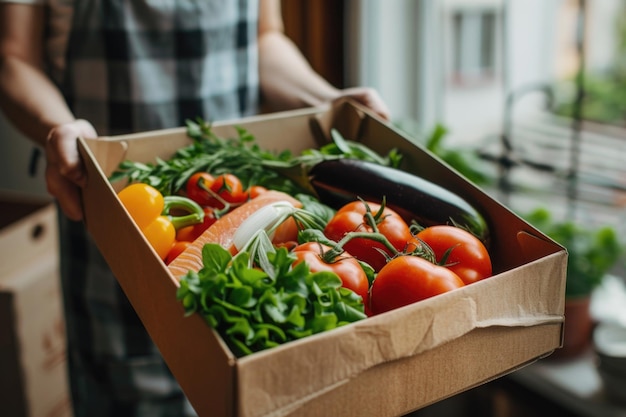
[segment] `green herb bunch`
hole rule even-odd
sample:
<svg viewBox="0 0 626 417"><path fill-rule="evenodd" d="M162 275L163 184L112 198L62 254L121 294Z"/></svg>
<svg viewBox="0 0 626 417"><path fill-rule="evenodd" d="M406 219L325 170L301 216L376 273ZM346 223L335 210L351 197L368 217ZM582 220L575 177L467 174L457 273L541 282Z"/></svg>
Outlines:
<svg viewBox="0 0 626 417"><path fill-rule="evenodd" d="M197 123L189 121L187 125L187 134L193 140L190 145L179 149L167 160L158 159L153 163L142 163L128 160L121 163L109 179L112 182L127 179L132 182L142 182L151 185L165 195L170 195L178 193L194 173L201 171L217 175L228 173L236 175L245 186L256 184L293 194L304 191L294 183L273 169L267 168L274 166L290 166L293 156L289 151L274 153L262 149L256 144L253 136L245 129L237 128L238 135L233 138L220 138L213 133L209 124L201 121Z"/></svg>
<svg viewBox="0 0 626 417"><path fill-rule="evenodd" d="M251 267L250 252L243 251L234 257L218 244L206 244L202 253L204 266L199 272L191 271L181 279L177 296L182 302L187 315L197 312L219 333L236 355L242 356L266 349L294 340L331 329L366 318L362 298L351 290L342 287L341 279L332 272L311 273L306 263L299 263L293 267L295 259L285 247L266 253L266 267L262 269Z"/></svg>
<svg viewBox="0 0 626 417"><path fill-rule="evenodd" d="M348 158L367 160L396 167L401 163L401 154L396 150L391 150L387 156L380 156L365 146L357 142L344 139L335 129L330 132L332 141L317 149L307 149L297 156L288 150L273 152L261 148L252 134L244 128L236 127L237 136L230 138L219 137L212 130L211 124L199 118L196 122L187 121L187 134L192 140L191 144L178 150L168 160L158 159L153 163L143 163L127 160L120 163L117 169L109 178L110 182L125 180L149 184L165 195L173 195L178 193L194 173L201 171L217 175L228 173L236 175L242 182L245 188L251 185L260 185L270 189L286 192L291 195L302 194L313 194L307 175L309 169L314 165L327 159Z"/></svg>

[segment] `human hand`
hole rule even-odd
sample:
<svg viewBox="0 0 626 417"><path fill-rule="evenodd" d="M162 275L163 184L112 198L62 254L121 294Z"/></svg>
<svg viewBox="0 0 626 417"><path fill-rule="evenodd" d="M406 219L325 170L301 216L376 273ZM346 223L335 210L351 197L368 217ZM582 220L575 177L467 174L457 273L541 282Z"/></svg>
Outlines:
<svg viewBox="0 0 626 417"><path fill-rule="evenodd" d="M386 120L390 120L390 114L387 106L376 90L369 87L355 87L344 89L339 91L339 96L334 99L333 102L346 97L351 98L370 109L382 118Z"/></svg>
<svg viewBox="0 0 626 417"><path fill-rule="evenodd" d="M83 216L80 198L80 188L84 186L86 182L84 168L81 162L77 147L77 137L93 138L97 137L95 129L88 121L81 119L57 126L50 130L45 145L46 163L46 182L48 192L57 199L61 209L70 220L81 221Z"/></svg>

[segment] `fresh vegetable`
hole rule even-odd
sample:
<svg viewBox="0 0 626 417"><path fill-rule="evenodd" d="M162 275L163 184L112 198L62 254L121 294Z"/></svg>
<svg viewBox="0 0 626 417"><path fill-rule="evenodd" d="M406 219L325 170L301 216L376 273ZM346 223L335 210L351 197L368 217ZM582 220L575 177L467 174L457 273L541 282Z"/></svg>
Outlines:
<svg viewBox="0 0 626 417"><path fill-rule="evenodd" d="M224 173L216 177L210 188L213 194L217 196L210 201L208 205L221 209L226 208L227 206L240 204L246 201L249 197L248 193L245 190L239 178L232 174L228 173Z"/></svg>
<svg viewBox="0 0 626 417"><path fill-rule="evenodd" d="M269 190L265 187L258 185L251 185L247 191L249 198L254 198L267 191Z"/></svg>
<svg viewBox="0 0 626 417"><path fill-rule="evenodd" d="M357 232L352 232L348 234L341 240L337 242L327 237L322 230L311 228L306 228L298 231L298 243L316 242L333 249L324 253L328 260L346 253L343 247L346 243L354 238L366 236L377 242L381 243L389 250L394 252L395 250L384 236L379 233L376 234L367 232L363 233ZM355 258L365 273L370 286L373 281L376 273L370 265Z"/></svg>
<svg viewBox="0 0 626 417"><path fill-rule="evenodd" d="M415 221L424 227L439 224L447 224L451 223L462 226L486 241L488 237L488 229L485 221L479 211L458 195L440 186L425 179L398 169L370 162L351 159L339 159L319 162L309 172L311 184L322 201L336 209L358 198L374 202L381 202L385 197L387 206L395 211L409 223Z"/></svg>
<svg viewBox="0 0 626 417"><path fill-rule="evenodd" d="M466 230L459 227L448 225L437 225L428 227L417 233L415 237L418 242L424 242L431 248L434 253L438 263L445 266L454 272L462 279L465 284L470 284L488 277L492 276L492 265L490 256L484 244L475 236Z"/></svg>
<svg viewBox="0 0 626 417"><path fill-rule="evenodd" d="M358 160L368 161L377 164L386 166L399 167L402 160L402 155L396 149L392 149L384 156L380 155L364 144L345 139L337 129L331 129L331 142L323 145L318 150L312 149L307 150L302 154L316 157L316 163L324 160L335 159L326 157L333 155L342 158L348 158Z"/></svg>
<svg viewBox="0 0 626 417"><path fill-rule="evenodd" d="M169 264L192 243L189 241L175 241L175 242L172 246L168 252L165 259L165 264Z"/></svg>
<svg viewBox="0 0 626 417"><path fill-rule="evenodd" d="M185 187L186 196L203 206L208 206L214 197L210 192L210 188L215 179L212 175L206 172L195 172L188 180Z"/></svg>
<svg viewBox="0 0 626 417"><path fill-rule="evenodd" d="M267 233L272 241L276 232L288 219L295 209L294 205L288 201L277 201L259 208L259 209L246 218L239 226L235 232L233 238L233 245L236 251L241 251L255 235L262 231ZM286 236L281 236L281 243L285 241L294 241L297 237L297 228L294 222L293 229L290 228L291 233Z"/></svg>
<svg viewBox="0 0 626 417"><path fill-rule="evenodd" d="M147 240L162 260L165 260L172 246L175 242L176 232L175 228L171 221L165 216L157 216L156 218L141 230Z"/></svg>
<svg viewBox="0 0 626 417"><path fill-rule="evenodd" d="M463 280L448 268L433 263L419 256L406 255L397 257L389 261L378 273L372 285L370 292L370 308L373 315L378 314L408 305L464 286Z"/></svg>
<svg viewBox="0 0 626 417"><path fill-rule="evenodd" d="M204 245L202 252L203 266L198 272L190 271L181 278L176 297L183 303L187 315L197 312L219 333L236 355L242 356L273 347L277 345L331 329L366 318L362 298L349 289L342 287L342 280L333 272L321 272L311 273L306 263L294 264L295 258L284 247L264 254L270 267L263 269L250 266L249 252L241 252L234 257L225 249L215 242Z"/></svg>
<svg viewBox="0 0 626 417"><path fill-rule="evenodd" d="M140 183L134 183L122 189L118 194L120 200L141 231L143 229L161 215L164 209L164 196L156 189L148 185Z"/></svg>
<svg viewBox="0 0 626 417"><path fill-rule="evenodd" d="M207 206L203 207L204 217L203 222L184 227L178 229L176 235L177 240L181 241L185 241L192 242L196 239L217 220L214 208Z"/></svg>
<svg viewBox="0 0 626 417"><path fill-rule="evenodd" d="M243 185L238 177L227 172L216 177L206 172L196 172L190 177L185 186L186 196L203 206L207 206L227 212L231 207L242 203L249 198L248 190L244 190Z"/></svg>
<svg viewBox="0 0 626 417"><path fill-rule="evenodd" d="M395 211L378 203L361 201L352 201L341 207L325 227L324 234L329 238L338 242L351 232L374 233L381 233L397 251L403 251L412 236L409 226ZM365 237L355 237L344 244L342 248L361 261L368 263L375 271L379 271L386 263L388 258L396 255L385 244Z"/></svg>
<svg viewBox="0 0 626 417"><path fill-rule="evenodd" d="M170 249L175 242L177 229L202 222L204 218L204 212L198 204L188 198L180 196L164 196L157 190L149 185L141 183L133 183L122 189L118 194L119 199L153 248L161 259L165 260ZM185 211L187 215L175 216L170 214L172 210Z"/></svg>
<svg viewBox="0 0 626 417"><path fill-rule="evenodd" d="M364 304L367 305L369 286L368 277L356 259L346 252L337 255L333 252L331 247L315 242L307 242L297 246L293 249L293 253L296 257L295 265L305 261L311 272L318 272L327 271L336 273L342 280L343 286L353 291L362 297Z"/></svg>

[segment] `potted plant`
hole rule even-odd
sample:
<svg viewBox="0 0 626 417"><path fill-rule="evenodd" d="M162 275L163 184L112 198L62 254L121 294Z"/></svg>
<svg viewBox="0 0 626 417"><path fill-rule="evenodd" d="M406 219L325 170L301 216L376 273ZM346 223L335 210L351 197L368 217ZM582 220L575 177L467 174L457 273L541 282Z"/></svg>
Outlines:
<svg viewBox="0 0 626 417"><path fill-rule="evenodd" d="M624 253L624 248L620 242L614 228L610 226L604 226L593 228L572 220L555 221L548 209L540 208L535 210L525 217L527 221L567 249L568 255L565 301L565 323L563 348L554 353L553 357L561 358L574 356L583 352L589 345L593 323L589 308L592 293L602 282L604 278L616 265Z"/></svg>

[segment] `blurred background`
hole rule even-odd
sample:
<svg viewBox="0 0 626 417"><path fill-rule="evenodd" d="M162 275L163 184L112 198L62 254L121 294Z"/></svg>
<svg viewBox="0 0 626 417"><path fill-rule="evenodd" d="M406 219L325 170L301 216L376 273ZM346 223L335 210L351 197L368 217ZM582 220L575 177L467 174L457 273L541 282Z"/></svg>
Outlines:
<svg viewBox="0 0 626 417"><path fill-rule="evenodd" d="M601 279L589 284L590 310L594 326L608 322L626 326L624 289L623 244L626 210L626 2L622 0L282 0L286 30L317 71L339 87L367 85L377 88L390 107L393 123L520 215L540 221L544 230L570 250L570 256L586 264L598 263ZM414 416L626 416L626 406L611 395L596 368L593 339L589 333L588 344L567 359L543 360L522 370L417 412ZM41 151L21 136L0 113L0 190L42 197L46 196L43 174L45 167ZM572 243L589 239L590 248L579 256ZM567 237L556 232L556 224L569 226ZM597 253L617 255L598 261Z"/></svg>

